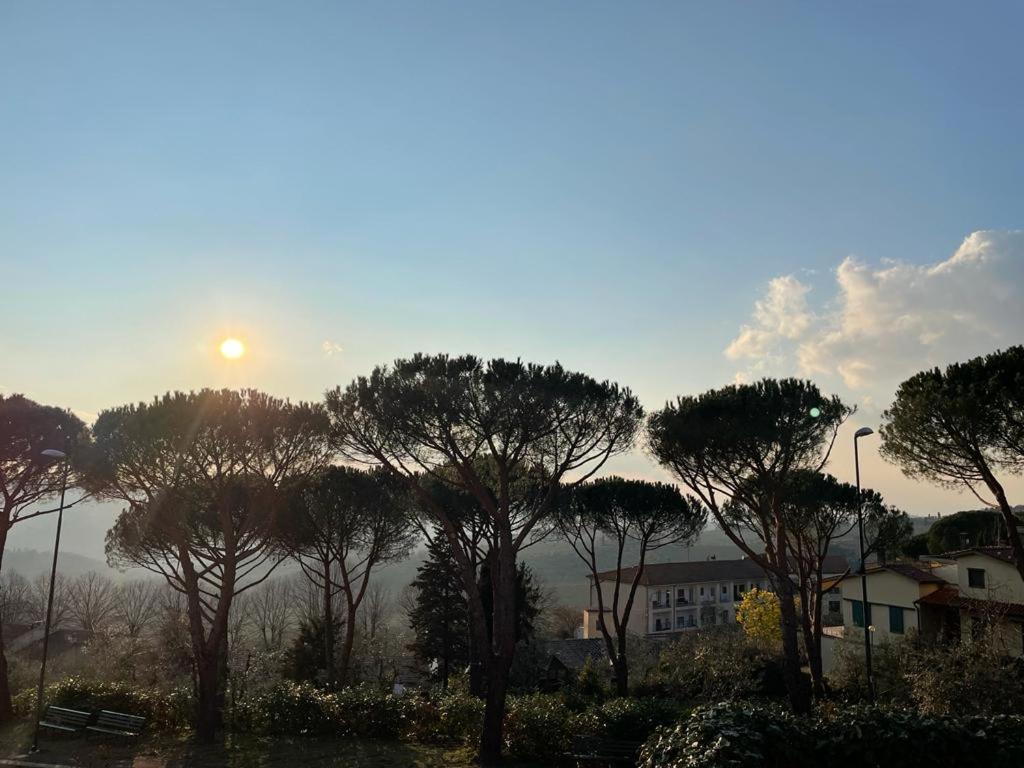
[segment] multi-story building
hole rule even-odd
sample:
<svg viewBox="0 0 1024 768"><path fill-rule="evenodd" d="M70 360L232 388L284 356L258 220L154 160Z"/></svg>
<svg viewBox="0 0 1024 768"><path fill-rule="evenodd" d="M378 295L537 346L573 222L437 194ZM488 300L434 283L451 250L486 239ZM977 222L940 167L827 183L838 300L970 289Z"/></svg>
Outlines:
<svg viewBox="0 0 1024 768"><path fill-rule="evenodd" d="M745 592L753 588L766 589L771 587L764 570L752 560L742 559L647 564L640 577L636 599L629 618L628 629L631 633L659 637L667 637L674 633L735 622L735 607L742 599ZM600 637L597 625L599 610L596 590L601 588L605 611L610 610L616 574L614 570L601 573L597 581L590 580L590 607L584 611L584 638ZM846 559L830 555L826 560L825 569L827 577L840 575L848 569ZM636 573L636 566L622 569L620 577L620 612L627 593Z"/></svg>

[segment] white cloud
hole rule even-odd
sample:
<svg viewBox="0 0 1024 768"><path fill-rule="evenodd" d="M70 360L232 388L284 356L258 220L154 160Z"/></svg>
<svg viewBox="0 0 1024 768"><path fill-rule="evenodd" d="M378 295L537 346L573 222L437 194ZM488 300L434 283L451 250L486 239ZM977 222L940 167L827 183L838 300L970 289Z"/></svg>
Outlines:
<svg viewBox="0 0 1024 768"><path fill-rule="evenodd" d="M322 342L321 348L324 354L329 357L341 354L344 350L340 345L332 341L326 340Z"/></svg>
<svg viewBox="0 0 1024 768"><path fill-rule="evenodd" d="M981 231L970 234L950 258L922 266L894 260L874 267L849 256L835 270L835 291L810 306L810 288L791 276L776 277L769 283L764 297L755 303L751 324L743 326L725 351L726 356L744 364L736 376L747 379L765 375L794 375L812 377L825 389L838 390L867 407L887 405L898 383L918 370L967 358L1024 341L1024 231Z"/></svg>

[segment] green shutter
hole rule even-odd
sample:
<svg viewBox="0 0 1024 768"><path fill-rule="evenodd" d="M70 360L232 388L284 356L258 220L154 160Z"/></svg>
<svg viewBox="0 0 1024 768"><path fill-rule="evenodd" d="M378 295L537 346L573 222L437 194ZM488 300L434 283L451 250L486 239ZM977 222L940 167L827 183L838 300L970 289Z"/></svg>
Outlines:
<svg viewBox="0 0 1024 768"><path fill-rule="evenodd" d="M904 634L904 622L903 609L899 607L891 606L889 608L889 628L891 633L900 634Z"/></svg>
<svg viewBox="0 0 1024 768"><path fill-rule="evenodd" d="M852 608L853 622L856 627L864 627L864 616L863 605L862 601L852 600Z"/></svg>

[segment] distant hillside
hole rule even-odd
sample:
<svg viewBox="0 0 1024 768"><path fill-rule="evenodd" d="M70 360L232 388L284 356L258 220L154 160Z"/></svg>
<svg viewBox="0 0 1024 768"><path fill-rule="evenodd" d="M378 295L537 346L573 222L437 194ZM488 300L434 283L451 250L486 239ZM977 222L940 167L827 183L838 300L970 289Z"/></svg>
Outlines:
<svg viewBox="0 0 1024 768"><path fill-rule="evenodd" d="M52 552L44 552L31 549L14 549L4 552L3 565L4 572L15 571L30 580L41 574L49 574L52 563ZM73 578L90 571L105 573L116 580L124 577L114 569L110 569L104 561L69 552L61 552L58 562L58 571L67 577Z"/></svg>
<svg viewBox="0 0 1024 768"><path fill-rule="evenodd" d="M586 567L567 544L554 536L524 550L522 558L549 591L556 603L577 607L584 607L589 599ZM743 556L740 551L717 527L709 527L692 547L672 546L650 553L648 562L698 561L709 559L735 559ZM391 592L396 599L415 577L417 569L425 557L425 548L417 547L408 559L380 568L374 580ZM92 570L106 573L116 580L154 577L149 572L136 569L123 574L107 567L104 561L62 550L59 562L59 571L71 578ZM3 570L18 571L30 579L49 570L51 553L23 547L7 551L4 558ZM835 543L832 553L846 556L852 564L856 561L857 538L855 530ZM609 568L614 567L614 548L609 543L599 554L599 563ZM926 531L937 517L913 518L915 534ZM627 549L624 559L626 566L635 564L639 552L633 547ZM276 578L296 573L297 569L284 563L275 574Z"/></svg>

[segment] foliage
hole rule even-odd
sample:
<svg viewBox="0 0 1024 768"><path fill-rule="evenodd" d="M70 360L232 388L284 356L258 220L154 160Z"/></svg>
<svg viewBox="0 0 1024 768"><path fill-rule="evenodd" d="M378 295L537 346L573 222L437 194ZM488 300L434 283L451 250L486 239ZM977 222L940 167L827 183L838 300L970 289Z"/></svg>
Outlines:
<svg viewBox="0 0 1024 768"><path fill-rule="evenodd" d="M750 643L742 632L735 627L717 627L685 633L662 651L657 667L649 673L643 684L637 688L637 693L667 696L683 701L706 702L742 699L761 696L772 697L784 693L780 677L780 658Z"/></svg>
<svg viewBox="0 0 1024 768"><path fill-rule="evenodd" d="M1024 714L1024 662L1008 655L998 627L992 626L981 637L973 641L938 644L923 642L913 635L901 642L881 644L874 649L873 658L874 677L879 698L882 702L898 706L910 706L923 713L939 715L992 715L1002 713ZM866 700L863 657L858 643L844 643L837 648L835 667L831 676L834 686L849 702Z"/></svg>
<svg viewBox="0 0 1024 768"><path fill-rule="evenodd" d="M506 714L504 731L505 747L508 753L520 759L530 761L548 761L554 755L565 754L570 744L571 735L569 726L571 713L562 698L556 695L539 693L510 698L510 705Z"/></svg>
<svg viewBox="0 0 1024 768"><path fill-rule="evenodd" d="M556 523L561 534L588 569L591 582L597 585L598 628L604 639L615 674L616 689L619 695L627 695L629 686L629 660L627 642L627 629L643 573L648 553L669 545L692 541L706 525L707 513L697 499L683 496L676 487L667 484L625 479L613 476L586 483L561 494ZM597 552L610 541L614 547L614 579L602 578ZM628 543L636 543L638 550L636 567L628 579L623 578L623 556Z"/></svg>
<svg viewBox="0 0 1024 768"><path fill-rule="evenodd" d="M640 768L815 768L823 764L839 768L916 768L924 763L939 768L1010 768L1024 761L1024 718L1011 716L978 717L934 716L912 711L863 706L837 709L806 718L797 718L777 708L736 704L720 704L694 710L687 719L673 727L660 729L646 743L641 753Z"/></svg>
<svg viewBox="0 0 1024 768"><path fill-rule="evenodd" d="M482 700L454 686L439 697L414 697L408 734L413 740L429 744L468 745L478 737L483 721L484 704Z"/></svg>
<svg viewBox="0 0 1024 768"><path fill-rule="evenodd" d="M988 504L999 508L1018 570L1024 575L1024 545L1017 530L1017 518L1008 500L1004 486L1005 476L1020 475L1024 470L1024 346L1015 346L983 357L921 372L901 383L893 403L884 414L881 430L883 455L896 464L909 476L952 487L967 487L980 498L983 490L989 494Z"/></svg>
<svg viewBox="0 0 1024 768"><path fill-rule="evenodd" d="M931 552L929 541L929 534L927 532L918 534L912 536L904 542L900 549L900 553L903 557L915 560L922 556L927 555Z"/></svg>
<svg viewBox="0 0 1024 768"><path fill-rule="evenodd" d="M736 619L749 641L756 646L767 651L777 651L781 645L780 612L778 598L772 591L753 588L745 593L742 600L736 605Z"/></svg>
<svg viewBox="0 0 1024 768"><path fill-rule="evenodd" d="M1004 519L998 511L990 510L966 510L942 517L934 522L926 534L928 553L937 555L970 547L996 545L1006 540Z"/></svg>
<svg viewBox="0 0 1024 768"><path fill-rule="evenodd" d="M123 683L97 682L80 677L68 677L45 686L43 701L44 706L59 706L90 711L106 709L142 716L147 719L147 727L158 730L178 730L187 726L192 716L192 699L188 689L178 689L163 691ZM36 688L29 688L20 693L15 699L15 712L27 717L34 713L36 704Z"/></svg>
<svg viewBox="0 0 1024 768"><path fill-rule="evenodd" d="M810 689L801 671L794 587L791 581L792 562L787 545L789 536L785 492L797 472L822 470L840 427L852 411L836 397L825 397L811 381L765 379L755 383L731 385L695 396L683 396L650 417L646 433L651 454L701 501L724 532L753 561L764 568L778 589L782 616L783 673L793 711L806 712L811 707Z"/></svg>
<svg viewBox="0 0 1024 768"><path fill-rule="evenodd" d="M614 740L632 740L645 738L658 728L677 722L684 710L676 701L659 697L646 698L618 697L602 703L581 714L585 725L576 728L577 732L584 733Z"/></svg>
<svg viewBox="0 0 1024 768"><path fill-rule="evenodd" d="M450 674L469 663L468 630L468 606L462 585L460 572L445 536L434 534L428 543L426 558L418 568L412 587L415 597L409 612L409 624L415 635L410 649L424 662L438 660L438 672L444 684L446 672Z"/></svg>
<svg viewBox="0 0 1024 768"><path fill-rule="evenodd" d="M95 448L86 478L88 486L102 497L127 503L106 536L107 562L115 567L142 567L163 577L173 589L187 596L186 607L189 617L192 662L198 685L197 727L201 739L210 740L221 722L231 605L236 596L266 578L280 561L273 539L274 523L288 498L284 488L326 466L334 452L327 435L328 420L323 405L287 402L251 389L169 393L148 403L121 406L101 412L94 425Z"/></svg>
<svg viewBox="0 0 1024 768"><path fill-rule="evenodd" d="M320 626L329 631L330 637L320 644L321 665L330 681L347 682L355 634L355 621L345 621L341 638L339 665L335 666L336 626L334 612L335 597L343 597L347 617L355 617L358 613L375 568L407 556L416 539L411 499L396 478L382 470L366 471L350 467L331 466L312 476L293 484L288 495L288 514L278 516L273 535L286 553L298 563L304 575L325 598L322 602Z"/></svg>
<svg viewBox="0 0 1024 768"><path fill-rule="evenodd" d="M518 554L551 511L558 490L568 476L577 484L589 479L611 457L631 449L643 415L638 399L627 389L552 365L546 366L496 359L485 362L474 356L418 355L376 368L369 377L359 377L346 388L326 393L336 444L348 458L386 467L406 480L425 513L443 528L460 571L470 608L470 631L488 680L490 694L481 739L481 760L499 761L508 674L514 657L517 622L514 613ZM475 502L474 518L484 526L493 582L493 616L488 628L481 592L476 583L480 539L467 535L467 525L431 492L438 479L451 490L469 495Z"/></svg>
<svg viewBox="0 0 1024 768"><path fill-rule="evenodd" d="M719 704L695 709L685 720L674 726L658 730L643 746L639 762L640 768L793 768L805 765L803 761L810 744L797 719L793 715L778 708L743 704Z"/></svg>

